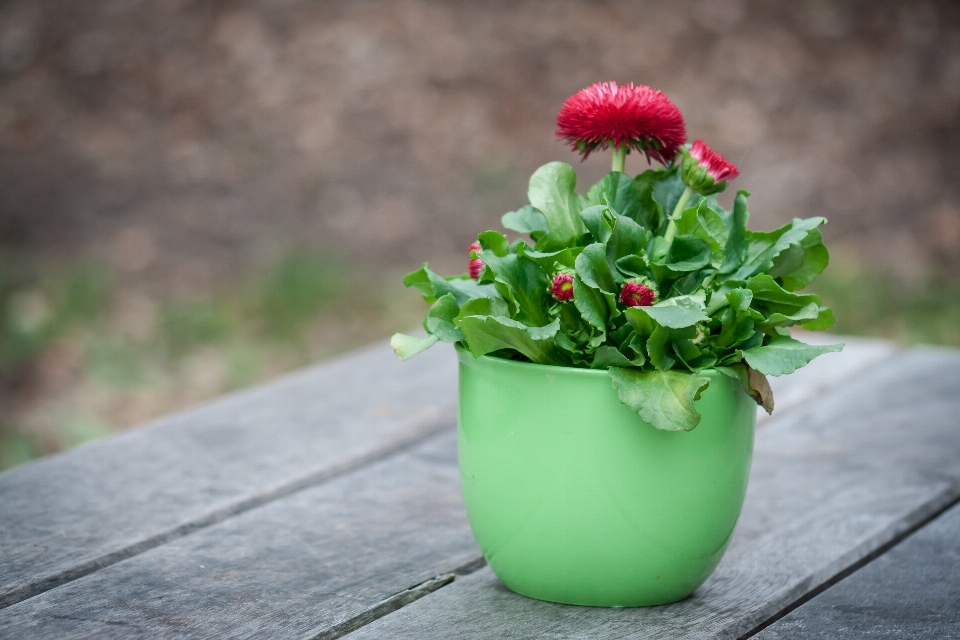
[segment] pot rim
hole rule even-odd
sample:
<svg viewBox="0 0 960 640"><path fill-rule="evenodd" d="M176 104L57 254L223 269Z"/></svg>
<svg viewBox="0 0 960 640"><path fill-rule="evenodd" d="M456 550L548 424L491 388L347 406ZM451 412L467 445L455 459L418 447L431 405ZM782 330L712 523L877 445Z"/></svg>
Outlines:
<svg viewBox="0 0 960 640"><path fill-rule="evenodd" d="M566 375L579 375L599 377L608 377L608 369L591 369L576 367L542 364L512 360L486 355L476 357L467 349L456 342L454 346L460 359L468 357L473 361L480 361L496 366L531 368L545 372L562 372ZM703 369L699 374L680 371L678 372L714 378L719 377L729 377L712 368Z"/></svg>

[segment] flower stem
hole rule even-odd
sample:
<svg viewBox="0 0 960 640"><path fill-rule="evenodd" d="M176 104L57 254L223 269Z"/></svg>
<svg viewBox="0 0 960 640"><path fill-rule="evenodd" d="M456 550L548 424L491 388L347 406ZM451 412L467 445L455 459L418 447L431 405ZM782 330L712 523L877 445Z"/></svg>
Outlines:
<svg viewBox="0 0 960 640"><path fill-rule="evenodd" d="M664 237L668 248L672 243L677 231L676 221L681 217L683 211L693 194L691 187L686 187L678 200L674 210L669 219L668 225Z"/></svg>
<svg viewBox="0 0 960 640"><path fill-rule="evenodd" d="M625 161L628 145L622 143L619 147L615 148L612 158L612 171L617 172L624 172L625 168Z"/></svg>

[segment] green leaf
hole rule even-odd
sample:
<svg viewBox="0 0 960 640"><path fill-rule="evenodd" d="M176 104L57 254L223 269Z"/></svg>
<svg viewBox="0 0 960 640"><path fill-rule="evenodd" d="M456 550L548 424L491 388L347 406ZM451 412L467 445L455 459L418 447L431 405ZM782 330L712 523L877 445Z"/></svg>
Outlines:
<svg viewBox="0 0 960 640"><path fill-rule="evenodd" d="M521 242L517 244L517 251L518 255L531 259L538 263L546 274L553 274L557 269L557 265L572 269L575 267L575 260L582 250L582 247L577 247L567 248L555 251L545 252L537 251Z"/></svg>
<svg viewBox="0 0 960 640"><path fill-rule="evenodd" d="M647 275L648 265L645 259L639 255L626 255L615 262L616 269L622 274L629 277L641 277Z"/></svg>
<svg viewBox="0 0 960 640"><path fill-rule="evenodd" d="M802 323L800 326L805 329L810 330L824 330L833 326L835 321L832 309L828 307L820 307L817 318L808 322Z"/></svg>
<svg viewBox="0 0 960 640"><path fill-rule="evenodd" d="M651 364L659 370L664 371L670 370L676 362L670 352L669 345L672 335L670 330L663 327L656 326L646 342L647 353Z"/></svg>
<svg viewBox="0 0 960 640"><path fill-rule="evenodd" d="M638 210L635 220L651 232L655 232L664 224L667 214L659 203L653 197L655 186L669 175L669 171L663 168L658 169L650 169L640 174L634 179L638 189Z"/></svg>
<svg viewBox="0 0 960 640"><path fill-rule="evenodd" d="M643 311L643 307L629 307L624 313L627 320L639 336L645 337L649 337L657 327L657 326L649 315Z"/></svg>
<svg viewBox="0 0 960 640"><path fill-rule="evenodd" d="M513 253L503 256L499 256L491 250L484 250L481 256L487 267L488 273L485 278L492 274L497 290L503 298L514 304L516 318L532 326L540 326L548 323L546 298L548 294L549 280L535 261Z"/></svg>
<svg viewBox="0 0 960 640"><path fill-rule="evenodd" d="M696 206L685 209L677 223L677 233L681 235L689 235L699 238L708 244L712 254L712 265L718 267L722 264L725 254L725 248L728 237L727 227L719 214L708 206L705 198L701 198Z"/></svg>
<svg viewBox="0 0 960 640"><path fill-rule="evenodd" d="M606 369L612 367L630 367L634 364L617 349L611 346L600 346L595 353L591 366L594 369Z"/></svg>
<svg viewBox="0 0 960 640"><path fill-rule="evenodd" d="M606 257L606 246L602 243L595 243L587 246L577 258L575 264L577 273L586 285L597 289L612 293L617 289L615 280Z"/></svg>
<svg viewBox="0 0 960 640"><path fill-rule="evenodd" d="M423 338L415 337L400 333L397 333L392 336L390 343L397 356L404 360L406 360L432 346L438 342L438 336L432 335Z"/></svg>
<svg viewBox="0 0 960 640"><path fill-rule="evenodd" d="M642 263L642 259L639 255L647 245L649 238L649 232L630 218L616 214L615 219L616 223L610 236L607 241L606 250L607 260L616 281L621 284L626 278L622 277L619 268L620 260L626 258L631 259L624 263L628 267L627 276L636 275L630 267Z"/></svg>
<svg viewBox="0 0 960 640"><path fill-rule="evenodd" d="M661 207L666 216L672 215L680 198L686 187L681 178L681 173L678 169L677 165L665 168L662 173L660 179L653 183L653 198Z"/></svg>
<svg viewBox="0 0 960 640"><path fill-rule="evenodd" d="M745 288L737 288L726 293L725 297L729 305L723 312L721 316L721 333L713 338L714 347L724 349L740 345L755 334L755 322L763 319L763 315L750 308L753 296L752 291Z"/></svg>
<svg viewBox="0 0 960 640"><path fill-rule="evenodd" d="M674 274L698 270L710 263L712 254L709 245L699 238L689 235L678 235L674 239L666 256L659 260L655 260L654 264L664 267Z"/></svg>
<svg viewBox="0 0 960 640"><path fill-rule="evenodd" d="M584 209L580 215L585 227L593 237L596 242L606 243L613 231L613 228L616 222L616 215L612 209L606 205L597 205Z"/></svg>
<svg viewBox="0 0 960 640"><path fill-rule="evenodd" d="M478 235L478 241L483 250L487 250L492 251L497 257L504 257L510 254L510 242L506 236L496 231L486 231Z"/></svg>
<svg viewBox="0 0 960 640"><path fill-rule="evenodd" d="M746 191L740 189L735 197L734 208L730 214L721 216L727 229L727 238L724 261L719 270L723 274L730 274L737 270L743 263L747 254L746 226L749 216L746 201L750 194Z"/></svg>
<svg viewBox="0 0 960 640"><path fill-rule="evenodd" d="M587 195L587 201L592 205L608 205L618 214L636 220L640 205L640 191L635 181L622 172L611 172L591 188Z"/></svg>
<svg viewBox="0 0 960 640"><path fill-rule="evenodd" d="M744 236L747 243L747 255L742 265L738 268L733 277L737 279L747 279L755 275L769 272L773 268L775 259L794 245L800 245L819 226L826 222L825 218L819 217L805 219L794 219L791 223L772 232L755 232L747 231Z"/></svg>
<svg viewBox="0 0 960 640"><path fill-rule="evenodd" d="M626 344L627 348L634 353L632 360L633 366L643 366L646 362L646 338L634 333Z"/></svg>
<svg viewBox="0 0 960 640"><path fill-rule="evenodd" d="M815 358L826 353L842 351L844 344L826 345L809 345L785 336L776 335L771 337L769 344L748 349L743 351L743 357L752 368L766 375L778 376L788 374L806 365Z"/></svg>
<svg viewBox="0 0 960 640"><path fill-rule="evenodd" d="M481 284L466 276L447 278L443 278L430 270L428 264L424 263L423 267L419 270L409 274L402 280L406 287L414 286L421 292L425 301L432 304L440 297L448 293L453 295L458 304L462 305L470 299L485 297L490 298L500 298L494 286Z"/></svg>
<svg viewBox="0 0 960 640"><path fill-rule="evenodd" d="M678 296L647 307L632 307L636 312L646 314L660 326L677 329L689 327L701 322L709 321L709 317L704 311L704 306L699 299L689 296Z"/></svg>
<svg viewBox="0 0 960 640"><path fill-rule="evenodd" d="M491 316L469 316L458 319L458 323L464 335L467 346L475 357L503 349L512 349L522 354L533 362L543 364L562 364L554 347L554 339L559 329L559 320L555 320L547 326L539 327L531 327L507 317Z"/></svg>
<svg viewBox="0 0 960 640"><path fill-rule="evenodd" d="M498 297L494 299L488 298L479 298L470 300L461 307L460 312L454 322L458 325L457 320L469 316L507 316L509 312L509 308L505 300Z"/></svg>
<svg viewBox="0 0 960 640"><path fill-rule="evenodd" d="M636 370L615 367L608 370L621 401L638 413L643 420L657 429L669 431L690 431L700 423L701 416L694 406L704 389L709 385L711 379L673 371L640 372Z"/></svg>
<svg viewBox="0 0 960 640"><path fill-rule="evenodd" d="M607 304L602 292L584 283L579 275L575 275L573 286L574 296L573 303L585 321L597 329L605 330L608 314Z"/></svg>
<svg viewBox="0 0 960 640"><path fill-rule="evenodd" d="M460 308L452 294L445 294L436 301L429 310L425 320L425 329L431 334L443 341L453 343L463 340L464 336L454 323L455 318L460 314Z"/></svg>
<svg viewBox="0 0 960 640"><path fill-rule="evenodd" d="M544 215L548 224L548 232L538 242L537 248L541 250L561 249L576 244L576 239L587 231L580 218L581 204L580 199L575 192L576 175L571 165L561 162L551 162L539 168L531 177L528 190L529 202Z"/></svg>
<svg viewBox="0 0 960 640"><path fill-rule="evenodd" d="M520 233L528 234L535 242L544 235L549 229L547 220L543 213L531 205L526 205L515 211L505 213L500 220L504 228Z"/></svg>
<svg viewBox="0 0 960 640"><path fill-rule="evenodd" d="M769 275L775 278L780 278L785 289L795 291L802 289L811 283L827 266L829 262L829 253L823 244L821 232L817 229L809 232L799 245L791 245L790 250L792 260L788 263L784 260L776 259ZM787 252L780 254L784 256Z"/></svg>
<svg viewBox="0 0 960 640"><path fill-rule="evenodd" d="M781 313L772 313L763 320L756 323L756 327L766 332L775 327L791 326L811 322L815 322L819 317L819 306L815 303L811 303L792 313L785 314Z"/></svg>
<svg viewBox="0 0 960 640"><path fill-rule="evenodd" d="M819 297L813 294L799 294L788 291L779 286L771 276L764 274L750 278L747 282L747 286L753 293L753 306L763 311L782 314L788 316L799 313L810 305L817 307L821 304ZM814 312L812 316L802 318L804 320L810 320L818 316Z"/></svg>

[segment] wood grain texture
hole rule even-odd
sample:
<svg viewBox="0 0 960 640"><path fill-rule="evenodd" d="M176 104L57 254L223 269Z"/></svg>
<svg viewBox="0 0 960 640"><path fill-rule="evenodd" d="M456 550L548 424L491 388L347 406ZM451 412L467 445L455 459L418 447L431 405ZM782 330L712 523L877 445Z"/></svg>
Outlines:
<svg viewBox="0 0 960 640"><path fill-rule="evenodd" d="M0 474L0 607L9 605L282 496L290 494L396 450L456 423L457 364L452 347L441 345L408 362L400 362L387 345L381 344L341 359L300 372L254 390L230 396L210 405Z"/></svg>
<svg viewBox="0 0 960 640"><path fill-rule="evenodd" d="M957 505L889 551L855 573L825 591L755 636L758 640L847 639L915 639L944 640L960 638L960 505Z"/></svg>
<svg viewBox="0 0 960 640"><path fill-rule="evenodd" d="M406 363L399 362L386 345L378 345L339 360L299 372L257 389L229 396L213 404L0 474L0 609L319 482L398 450L455 422L457 367L452 349L440 345ZM892 353L891 345L879 341L838 338L849 343L846 351L818 359L801 373L772 380L781 405L777 415L788 409L782 398L796 399L849 376Z"/></svg>
<svg viewBox="0 0 960 640"><path fill-rule="evenodd" d="M897 358L894 366L875 367L845 385L826 390L814 401L807 401L774 418L758 431L751 479L744 511L727 554L713 576L688 600L672 605L640 609L594 609L544 603L515 595L502 586L489 569L483 569L349 635L349 639L386 638L735 638L750 632L811 591L960 497L960 356L950 350L915 349Z"/></svg>
<svg viewBox="0 0 960 640"><path fill-rule="evenodd" d="M900 351L896 344L869 339L795 330L796 338L804 342L821 345L841 343L845 344L843 351L823 354L806 367L786 376L768 377L775 399L775 408L772 417L758 407L758 426L773 417L781 414L800 404L807 399L817 396L835 386L844 384L867 368L875 366L883 366Z"/></svg>
<svg viewBox="0 0 960 640"><path fill-rule="evenodd" d="M22 640L33 638L287 637L330 638L329 629L348 631L350 622L413 585L425 586L428 593L439 566L448 572L480 557L463 512L456 455L456 433L451 429L397 455L235 517L0 611L0 637ZM410 589L395 606L423 594Z"/></svg>

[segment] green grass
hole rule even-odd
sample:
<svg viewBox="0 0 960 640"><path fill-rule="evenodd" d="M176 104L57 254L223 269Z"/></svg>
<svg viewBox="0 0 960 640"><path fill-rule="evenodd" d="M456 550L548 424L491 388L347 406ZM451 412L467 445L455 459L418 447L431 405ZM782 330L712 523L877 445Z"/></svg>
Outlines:
<svg viewBox="0 0 960 640"><path fill-rule="evenodd" d="M0 258L0 403L7 409L0 416L0 469L87 442L116 430L264 380L286 371L417 325L426 307L415 292L403 290L399 273L367 273L327 256L299 254L288 257L258 277L211 296L148 301L148 321L138 328L126 326L119 311L125 294L104 269L93 266L58 270L46 265L29 265ZM934 278L905 284L890 276L834 265L810 288L835 309L837 333L880 337L908 344L922 342L960 347L960 281Z"/></svg>
<svg viewBox="0 0 960 640"><path fill-rule="evenodd" d="M927 343L960 347L960 282L953 282L942 277L933 277L917 282L901 282L895 275L871 273L858 269L841 270L830 268L810 287L811 291L820 295L825 303L833 307L837 321L831 332L889 339L905 344Z"/></svg>
<svg viewBox="0 0 960 640"><path fill-rule="evenodd" d="M0 262L0 397L16 409L0 414L0 470L40 456L74 446L116 430L251 384L416 325L424 308L417 295L402 290L400 274L390 273L382 280L324 255L296 254L281 261L259 277L209 296L149 301L148 330L126 326L120 309L125 295L104 270L93 267L59 271L41 264L27 270L22 263Z"/></svg>

